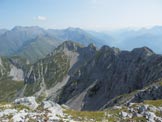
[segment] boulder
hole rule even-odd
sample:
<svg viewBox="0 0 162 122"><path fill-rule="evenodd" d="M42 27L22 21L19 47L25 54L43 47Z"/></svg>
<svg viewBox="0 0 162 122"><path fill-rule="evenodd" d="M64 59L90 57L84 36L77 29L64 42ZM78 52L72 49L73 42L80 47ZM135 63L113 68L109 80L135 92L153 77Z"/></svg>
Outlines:
<svg viewBox="0 0 162 122"><path fill-rule="evenodd" d="M138 111L139 113L143 113L143 112L147 111L148 107L148 105L143 105L138 107Z"/></svg>
<svg viewBox="0 0 162 122"><path fill-rule="evenodd" d="M145 112L144 115L149 122L155 122L155 120L153 120L157 117L156 116L153 112Z"/></svg>
<svg viewBox="0 0 162 122"><path fill-rule="evenodd" d="M44 109L47 109L56 105L57 104L51 101L43 101L41 105Z"/></svg>
<svg viewBox="0 0 162 122"><path fill-rule="evenodd" d="M41 105L43 108L49 110L47 111L51 111L48 113L48 117L50 121L58 121L60 118L57 116L63 116L63 114L62 107L56 103L55 103L51 101L43 101Z"/></svg>
<svg viewBox="0 0 162 122"><path fill-rule="evenodd" d="M128 113L122 111L120 114L121 114L122 118L126 118L128 115Z"/></svg>

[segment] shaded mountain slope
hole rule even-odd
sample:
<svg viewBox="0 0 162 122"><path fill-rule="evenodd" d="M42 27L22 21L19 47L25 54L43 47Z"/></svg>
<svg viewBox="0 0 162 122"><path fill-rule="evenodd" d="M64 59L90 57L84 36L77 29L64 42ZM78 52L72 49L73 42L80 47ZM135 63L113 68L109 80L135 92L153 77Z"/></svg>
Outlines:
<svg viewBox="0 0 162 122"><path fill-rule="evenodd" d="M141 48L137 48L130 52L125 51L121 51L118 49L112 48L105 46L98 51L93 59L85 65L76 73L72 76L67 84L64 88L62 94L65 97L60 97L60 103L75 104L78 98L82 103L80 107L83 110L97 110L101 108L110 100L117 96L122 94L129 93L135 90L140 89L150 84L155 80L162 77L162 66L161 64L162 60L162 56L154 54L151 50L145 47ZM76 82L74 86L74 81Z"/></svg>
<svg viewBox="0 0 162 122"><path fill-rule="evenodd" d="M80 45L79 44L68 41L66 42L65 42L53 51L51 54L47 55L47 57L41 60L40 60L31 66L29 72L26 74L25 81L28 85L25 94L27 95L31 95L36 92L41 93L37 91L41 91L41 92L48 89L47 93L49 97L53 97L50 95L53 95L53 90L56 92L58 91L54 89L55 87L56 85L60 83L64 83L59 85L63 86L57 90L60 90L64 86L63 84L66 84L67 81L63 81L66 79L68 80L70 75L71 75L81 66L91 57L93 56L93 50L96 50L96 48L91 50L91 47L88 47L84 48ZM53 86L54 87L52 91L50 90ZM43 86L43 87L40 85L41 83Z"/></svg>

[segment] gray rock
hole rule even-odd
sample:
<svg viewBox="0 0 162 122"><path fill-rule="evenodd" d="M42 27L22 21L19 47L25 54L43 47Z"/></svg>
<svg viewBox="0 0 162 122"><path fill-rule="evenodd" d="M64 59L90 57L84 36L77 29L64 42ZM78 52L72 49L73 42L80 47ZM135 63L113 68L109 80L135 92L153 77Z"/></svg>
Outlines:
<svg viewBox="0 0 162 122"><path fill-rule="evenodd" d="M36 109L38 107L38 103L36 102L35 97L25 97L23 98L19 98L14 101L15 104L19 104L24 105L30 108L31 109Z"/></svg>
<svg viewBox="0 0 162 122"><path fill-rule="evenodd" d="M145 112L144 115L149 122L155 122L155 120L153 120L157 117L156 116L154 113L150 112Z"/></svg>
<svg viewBox="0 0 162 122"><path fill-rule="evenodd" d="M58 106L58 104L51 101L43 101L41 105L41 107L42 105L44 109L47 109L53 107Z"/></svg>
<svg viewBox="0 0 162 122"><path fill-rule="evenodd" d="M148 109L149 111L156 112L157 110L158 109L154 106L149 106Z"/></svg>
<svg viewBox="0 0 162 122"><path fill-rule="evenodd" d="M148 107L148 105L143 105L138 107L138 111L139 113L143 113L147 111Z"/></svg>
<svg viewBox="0 0 162 122"><path fill-rule="evenodd" d="M123 111L119 114L123 117L121 118L125 118L129 115L128 114L127 112L123 112Z"/></svg>

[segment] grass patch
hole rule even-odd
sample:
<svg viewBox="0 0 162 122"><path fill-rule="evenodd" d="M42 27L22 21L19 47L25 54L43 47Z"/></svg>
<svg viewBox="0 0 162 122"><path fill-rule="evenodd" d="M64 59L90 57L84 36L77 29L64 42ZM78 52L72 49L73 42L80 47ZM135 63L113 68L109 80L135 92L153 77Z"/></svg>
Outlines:
<svg viewBox="0 0 162 122"><path fill-rule="evenodd" d="M147 121L146 118L142 117L134 117L133 120L135 120L137 122L146 122Z"/></svg>
<svg viewBox="0 0 162 122"><path fill-rule="evenodd" d="M1 85L0 92L0 102L8 101L12 101L16 96L16 92L17 93L22 89L24 85L23 81L18 81L6 80L2 80L4 81L0 81L0 87Z"/></svg>
<svg viewBox="0 0 162 122"><path fill-rule="evenodd" d="M145 99L144 104L152 105L156 107L162 107L162 100L146 100Z"/></svg>
<svg viewBox="0 0 162 122"><path fill-rule="evenodd" d="M19 104L15 104L14 107L14 108L18 110L22 110L25 109L30 110L30 108L24 105Z"/></svg>
<svg viewBox="0 0 162 122"><path fill-rule="evenodd" d="M41 82L37 81L33 83L28 83L25 90L24 95L25 96L31 96L35 93L40 90L40 83Z"/></svg>
<svg viewBox="0 0 162 122"><path fill-rule="evenodd" d="M98 111L94 112L88 111L76 111L68 109L64 111L66 114L71 116L73 120L74 119L76 121L82 121L89 120L93 120L97 122L99 122L103 120L104 118L105 112L103 111Z"/></svg>
<svg viewBox="0 0 162 122"><path fill-rule="evenodd" d="M47 95L43 94L39 96L36 100L37 103L41 103L44 99L45 101L46 96Z"/></svg>
<svg viewBox="0 0 162 122"><path fill-rule="evenodd" d="M155 114L157 115L155 116L162 117L162 112L158 111L157 110Z"/></svg>

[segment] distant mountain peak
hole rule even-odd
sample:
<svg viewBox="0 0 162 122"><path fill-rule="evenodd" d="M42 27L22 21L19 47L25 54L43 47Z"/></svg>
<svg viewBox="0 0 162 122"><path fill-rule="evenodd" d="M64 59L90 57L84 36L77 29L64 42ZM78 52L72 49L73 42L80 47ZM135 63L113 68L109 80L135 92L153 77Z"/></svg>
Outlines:
<svg viewBox="0 0 162 122"><path fill-rule="evenodd" d="M145 46L144 47L138 48L133 49L132 52L133 53L144 55L150 56L151 55L155 54L151 49Z"/></svg>
<svg viewBox="0 0 162 122"><path fill-rule="evenodd" d="M69 40L64 42L59 46L65 48L66 48L70 50L73 50L79 47L81 47L83 46L78 43L77 43Z"/></svg>
<svg viewBox="0 0 162 122"><path fill-rule="evenodd" d="M87 46L91 48L96 48L95 44L93 43L91 43Z"/></svg>
<svg viewBox="0 0 162 122"><path fill-rule="evenodd" d="M38 26L15 26L12 30L12 31L16 31L29 30L44 30L44 29Z"/></svg>
<svg viewBox="0 0 162 122"><path fill-rule="evenodd" d="M69 27L65 30L74 31L81 31L83 30L77 27L76 28L74 27Z"/></svg>

